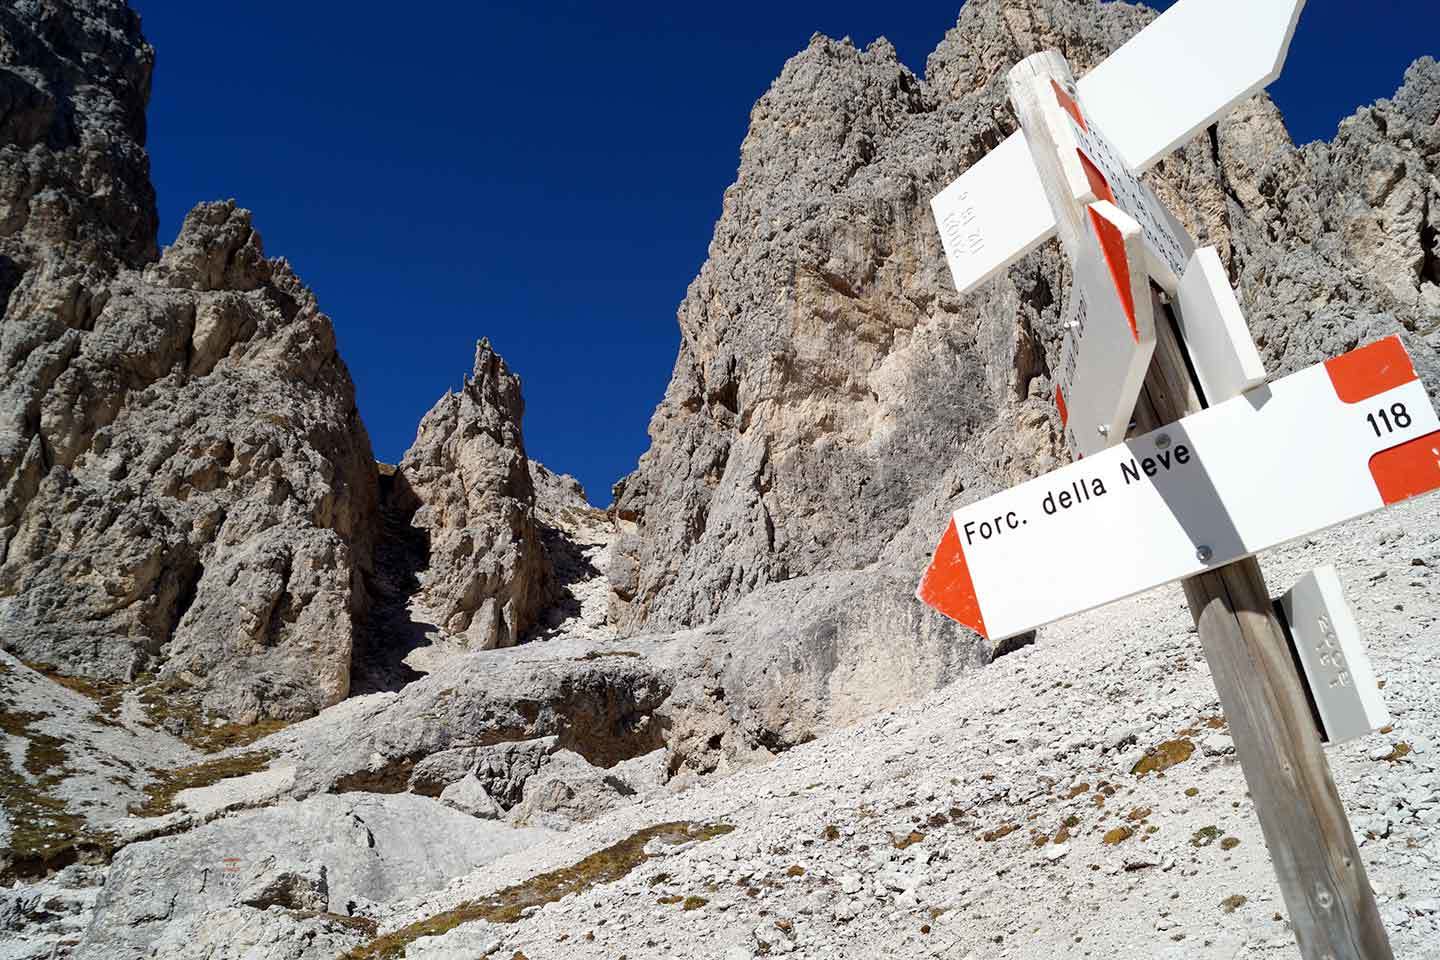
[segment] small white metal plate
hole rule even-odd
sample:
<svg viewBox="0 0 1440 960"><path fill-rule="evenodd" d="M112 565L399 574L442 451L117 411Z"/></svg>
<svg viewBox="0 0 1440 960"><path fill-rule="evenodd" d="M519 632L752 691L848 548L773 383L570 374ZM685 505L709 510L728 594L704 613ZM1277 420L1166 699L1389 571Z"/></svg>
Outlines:
<svg viewBox="0 0 1440 960"><path fill-rule="evenodd" d="M1264 382L1266 373L1242 311L1215 248L1205 247L1196 250L1184 272L1177 294L1177 322L1207 402L1212 405L1238 395Z"/></svg>
<svg viewBox="0 0 1440 960"><path fill-rule="evenodd" d="M1319 713L1325 741L1332 745L1362 736L1381 728L1390 722L1355 619L1334 566L1326 565L1306 573L1279 601L1290 630L1310 691Z"/></svg>
<svg viewBox="0 0 1440 960"><path fill-rule="evenodd" d="M1014 133L931 200L931 206L955 287L963 295L1011 265L1054 234L1055 222L1036 168L1023 135Z"/></svg>
<svg viewBox="0 0 1440 960"><path fill-rule="evenodd" d="M1227 112L1234 104L1266 86L1281 72L1304 0L1180 0L1077 82L1085 107L1131 169L1139 173Z"/></svg>
<svg viewBox="0 0 1440 960"><path fill-rule="evenodd" d="M1002 638L1226 563L1440 487L1440 421L1398 337L1389 337L1235 398L996 495L956 510L916 594L923 602L992 638Z"/></svg>
<svg viewBox="0 0 1440 960"><path fill-rule="evenodd" d="M1089 455L1124 440L1155 346L1153 307L1143 262L1141 227L1111 203L1101 201L1089 206L1065 318L1067 330L1058 371L1056 401L1070 449L1077 457ZM1120 262L1111 262L1101 245L1096 224L1111 237L1110 255Z"/></svg>
<svg viewBox="0 0 1440 960"><path fill-rule="evenodd" d="M1143 232L1147 268L1162 288L1174 295L1195 246L1187 231L1149 187L1142 183L1107 139L1098 123L1087 111L1084 103L1071 100L1071 106L1061 105L1070 133L1077 145L1104 178L1114 196L1114 202L1139 223Z"/></svg>

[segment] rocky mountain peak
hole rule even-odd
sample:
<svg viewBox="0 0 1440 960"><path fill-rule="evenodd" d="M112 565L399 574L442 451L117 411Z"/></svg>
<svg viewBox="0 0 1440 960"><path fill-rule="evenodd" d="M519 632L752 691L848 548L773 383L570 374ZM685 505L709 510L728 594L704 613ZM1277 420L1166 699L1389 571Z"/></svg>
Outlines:
<svg viewBox="0 0 1440 960"><path fill-rule="evenodd" d="M400 462L388 505L412 530L423 531L423 553L409 558L421 585L409 600L416 618L432 624L472 648L486 649L516 644L536 622L540 612L553 596L553 570L540 541L534 518L535 488L524 446L521 423L524 407L520 381L486 339L477 342L472 372L458 392L447 392L420 421L415 441Z"/></svg>
<svg viewBox="0 0 1440 960"><path fill-rule="evenodd" d="M223 203L202 203L188 213L174 243L164 249L159 261L146 269L146 281L162 286L195 291L233 290L246 291L257 289L272 279L272 264L264 255L260 238L253 226L250 211L238 208L233 200Z"/></svg>
<svg viewBox="0 0 1440 960"><path fill-rule="evenodd" d="M702 624L767 584L817 572L897 563L918 570L950 505L1046 471L1063 457L1050 396L1069 270L1048 244L969 298L955 295L928 207L928 199L1016 129L1003 84L1008 67L1035 50L1058 47L1081 75L1154 18L1144 6L1078 0L970 0L929 59L923 80L898 63L888 43L865 49L816 35L757 102L708 256L677 311L682 340L672 379L650 425L651 446L618 488L613 514L624 529L610 564L613 619L626 631ZM1435 156L1430 132L1409 134L1413 114L1421 131L1434 130L1433 61L1419 61L1396 98L1343 125L1334 143L1296 150L1274 105L1259 95L1158 164L1146 178L1202 242L1218 246L1242 295L1271 373L1288 372L1394 330L1408 335L1422 370L1436 365L1434 240Z"/></svg>

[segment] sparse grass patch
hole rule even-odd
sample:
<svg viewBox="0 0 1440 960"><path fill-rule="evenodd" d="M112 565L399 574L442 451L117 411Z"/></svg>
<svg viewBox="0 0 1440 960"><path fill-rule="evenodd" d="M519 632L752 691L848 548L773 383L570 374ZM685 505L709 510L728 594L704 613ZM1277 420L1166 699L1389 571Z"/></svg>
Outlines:
<svg viewBox="0 0 1440 960"><path fill-rule="evenodd" d="M1132 768L1132 773L1138 776L1144 776L1150 773L1160 773L1179 763L1189 760L1194 751L1194 743L1185 737L1162 743L1149 752Z"/></svg>
<svg viewBox="0 0 1440 960"><path fill-rule="evenodd" d="M440 935L464 923L479 920L497 923L518 922L527 908L553 902L567 895L622 878L647 859L644 848L652 838L671 843L709 840L734 830L730 824L697 825L689 822L670 822L647 828L570 866L541 874L475 901L466 902L451 910L391 932L345 954L345 960L403 957L407 945L422 937ZM685 910L705 905L703 898L690 897L679 901ZM693 906L684 906L691 901L700 901Z"/></svg>
<svg viewBox="0 0 1440 960"><path fill-rule="evenodd" d="M274 755L267 751L255 751L235 756L211 760L170 770L150 770L156 779L143 789L147 799L130 807L129 814L141 817L159 817L176 810L175 797L182 790L210 786L223 780L255 773L264 770Z"/></svg>
<svg viewBox="0 0 1440 960"><path fill-rule="evenodd" d="M1000 826L993 829L982 834L983 841L992 842L1002 838L1019 829L1019 825L1014 823L1005 823Z"/></svg>
<svg viewBox="0 0 1440 960"><path fill-rule="evenodd" d="M68 754L61 739L35 730L32 725L46 718L45 714L0 709L0 732L26 740L26 750L17 770L5 756L0 756L0 799L11 827L6 860L0 860L0 886L17 879L39 879L74 862L105 863L113 852L113 838L107 833L90 830L83 817L71 811L61 799L53 795L53 789L68 776Z"/></svg>
<svg viewBox="0 0 1440 960"><path fill-rule="evenodd" d="M64 674L55 665L42 662L21 661L26 666L56 683L96 702L100 708L99 722L109 724L117 723L124 692L129 685L123 680L93 678Z"/></svg>
<svg viewBox="0 0 1440 960"><path fill-rule="evenodd" d="M1396 762L1409 755L1412 751L1412 746L1405 742L1400 742L1395 744L1390 753L1382 759L1391 763Z"/></svg>
<svg viewBox="0 0 1440 960"><path fill-rule="evenodd" d="M1206 847L1212 844L1220 837L1222 833L1219 828L1213 825L1209 825L1196 830L1192 835L1190 843L1193 847L1200 848Z"/></svg>
<svg viewBox="0 0 1440 960"><path fill-rule="evenodd" d="M1229 914L1233 913L1247 902L1248 898L1242 895L1234 894L1227 897L1219 903L1225 913Z"/></svg>
<svg viewBox="0 0 1440 960"><path fill-rule="evenodd" d="M909 834L903 837L897 838L891 835L891 843L894 848L902 850L925 839L925 834L918 831L912 830Z"/></svg>

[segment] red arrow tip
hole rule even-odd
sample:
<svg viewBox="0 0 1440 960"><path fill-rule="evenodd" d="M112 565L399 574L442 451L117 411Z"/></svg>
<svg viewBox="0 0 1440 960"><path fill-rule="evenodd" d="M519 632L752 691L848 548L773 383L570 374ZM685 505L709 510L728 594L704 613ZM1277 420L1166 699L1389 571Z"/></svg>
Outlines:
<svg viewBox="0 0 1440 960"><path fill-rule="evenodd" d="M946 616L988 637L962 545L952 517L916 592L917 598Z"/></svg>

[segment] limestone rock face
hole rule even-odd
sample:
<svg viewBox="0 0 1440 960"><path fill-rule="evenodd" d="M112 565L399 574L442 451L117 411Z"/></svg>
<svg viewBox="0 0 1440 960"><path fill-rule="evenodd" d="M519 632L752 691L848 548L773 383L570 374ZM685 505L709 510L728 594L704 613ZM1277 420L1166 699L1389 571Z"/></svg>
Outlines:
<svg viewBox="0 0 1440 960"><path fill-rule="evenodd" d="M141 34L139 18L122 0L29 0L0 7L0 308L21 274L48 258L71 260L69 275L101 276L115 264L137 267L154 258L158 219L144 144L146 108L155 53Z"/></svg>
<svg viewBox="0 0 1440 960"><path fill-rule="evenodd" d="M174 245L155 260L156 213L143 140L153 52L140 34L138 17L121 2L36 0L0 9L0 472L0 647L68 673L119 678L157 669L199 685L210 707L236 718L304 716L347 695L354 624L364 613L376 495L373 459L329 320L284 260L267 260L249 214L232 203L201 204L187 218Z"/></svg>
<svg viewBox="0 0 1440 960"><path fill-rule="evenodd" d="M376 499L373 459L330 322L284 260L266 260L248 212L219 202L196 207L161 260L142 271L121 270L96 296L76 304L73 283L49 263L27 272L11 298L0 335L4 404L0 417L0 472L6 482L0 522L0 642L21 657L55 664L67 672L119 677L154 668L198 678L211 706L232 716L304 716L347 695L354 623L363 613Z"/></svg>
<svg viewBox="0 0 1440 960"><path fill-rule="evenodd" d="M1154 17L1141 6L1073 0L972 0L928 60L924 79L911 74L883 39L863 50L816 35L758 101L705 263L679 308L682 342L670 384L650 424L651 447L617 488L613 515L622 528L608 566L612 616L624 630L702 624L767 582L883 561L919 571L950 508L1057 466L1065 456L1050 401L1070 274L1050 244L965 299L954 293L928 206L929 198L1016 129L1003 84L1008 67L1030 53L1055 46L1081 75ZM1147 178L1198 238L1221 249L1271 374L1286 373L1389 332L1403 332L1424 374L1436 365L1436 65L1425 59L1413 66L1400 93L1346 120L1334 142L1295 148L1268 97L1254 98L1160 163Z"/></svg>
<svg viewBox="0 0 1440 960"><path fill-rule="evenodd" d="M520 425L524 409L520 381L484 338L477 344L473 372L458 393L446 393L421 421L415 441L398 466L393 499L399 508L413 511L411 526L422 533L424 556L418 559L419 590L413 599L449 634L462 636L472 648L485 649L514 645L522 639L552 596L553 569L541 543L534 517L535 491Z"/></svg>
<svg viewBox="0 0 1440 960"><path fill-rule="evenodd" d="M546 839L548 833L487 823L422 796L352 794L320 797L222 818L186 833L130 845L117 854L96 907L96 916L73 954L79 958L162 956L249 956L244 951L178 952L196 931L196 918L240 908L233 920L248 919L252 925L275 906L302 912L270 932L277 942L301 945L308 938L292 924L312 910L346 917L351 906L415 895L442 886L449 878ZM298 951L292 955L310 957L322 954Z"/></svg>

